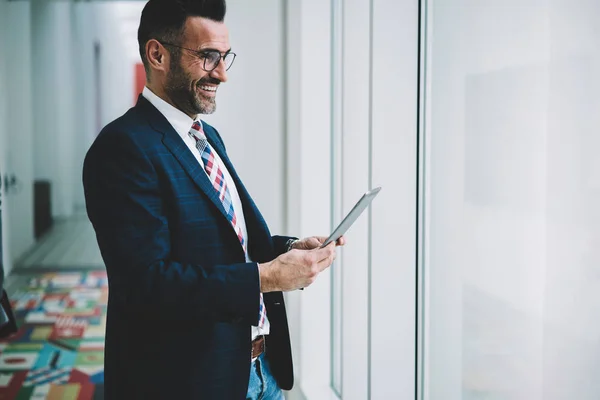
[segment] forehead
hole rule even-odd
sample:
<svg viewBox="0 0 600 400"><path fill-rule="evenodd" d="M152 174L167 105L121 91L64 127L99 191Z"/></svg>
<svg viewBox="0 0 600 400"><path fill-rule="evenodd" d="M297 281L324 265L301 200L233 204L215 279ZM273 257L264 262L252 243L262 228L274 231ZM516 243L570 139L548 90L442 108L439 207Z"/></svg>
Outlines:
<svg viewBox="0 0 600 400"><path fill-rule="evenodd" d="M188 17L185 24L183 39L184 44L196 49L213 48L221 51L226 51L230 49L229 40L229 34L226 25L222 22L218 22L200 17Z"/></svg>

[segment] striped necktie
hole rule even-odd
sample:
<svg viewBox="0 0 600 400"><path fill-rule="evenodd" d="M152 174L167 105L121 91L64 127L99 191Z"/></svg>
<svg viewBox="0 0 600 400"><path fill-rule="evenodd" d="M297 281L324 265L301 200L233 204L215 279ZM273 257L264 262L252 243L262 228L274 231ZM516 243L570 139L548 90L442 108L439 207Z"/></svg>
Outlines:
<svg viewBox="0 0 600 400"><path fill-rule="evenodd" d="M213 150L207 140L199 121L195 121L190 131L190 135L196 140L196 147L200 153L204 166L205 171L223 206L228 219L237 235L244 252L247 253L246 241L239 226L232 200L223 171L216 158ZM259 322L258 327L263 328L266 318L266 310L262 293L260 294Z"/></svg>

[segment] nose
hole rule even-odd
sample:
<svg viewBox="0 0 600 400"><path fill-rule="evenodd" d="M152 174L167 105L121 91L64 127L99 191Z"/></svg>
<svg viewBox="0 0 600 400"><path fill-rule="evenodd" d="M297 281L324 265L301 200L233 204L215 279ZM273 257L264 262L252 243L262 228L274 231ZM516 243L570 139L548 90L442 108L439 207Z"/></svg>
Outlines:
<svg viewBox="0 0 600 400"><path fill-rule="evenodd" d="M221 83L225 83L227 80L227 73L225 64L223 60L224 59L221 59L217 67L212 71L211 70L210 76L214 78L219 80Z"/></svg>

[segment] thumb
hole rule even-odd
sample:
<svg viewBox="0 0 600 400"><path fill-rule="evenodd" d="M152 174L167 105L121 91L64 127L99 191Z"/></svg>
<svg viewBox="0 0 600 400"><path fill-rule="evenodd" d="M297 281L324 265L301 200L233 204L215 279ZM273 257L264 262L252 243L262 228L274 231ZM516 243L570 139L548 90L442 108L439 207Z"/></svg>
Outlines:
<svg viewBox="0 0 600 400"><path fill-rule="evenodd" d="M319 243L321 246L327 239L327 237L323 236L316 236L315 238Z"/></svg>
<svg viewBox="0 0 600 400"><path fill-rule="evenodd" d="M323 248L319 247L313 250L317 255L319 261L321 261L324 259L328 258L331 254L331 250L335 248L335 242L333 241Z"/></svg>
<svg viewBox="0 0 600 400"><path fill-rule="evenodd" d="M317 247L321 245L322 245L323 241L320 241L318 237L311 237L308 239L308 243L312 248Z"/></svg>

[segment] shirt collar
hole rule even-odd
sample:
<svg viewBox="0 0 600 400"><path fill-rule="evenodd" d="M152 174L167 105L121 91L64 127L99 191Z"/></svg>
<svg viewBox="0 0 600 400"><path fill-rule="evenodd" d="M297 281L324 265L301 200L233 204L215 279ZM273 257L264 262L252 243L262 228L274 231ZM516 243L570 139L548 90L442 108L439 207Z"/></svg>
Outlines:
<svg viewBox="0 0 600 400"><path fill-rule="evenodd" d="M142 94L168 121L179 135L184 139L189 136L190 129L195 121L198 121L202 125L202 121L196 115L196 119L191 118L180 110L172 106L154 93L145 85Z"/></svg>

